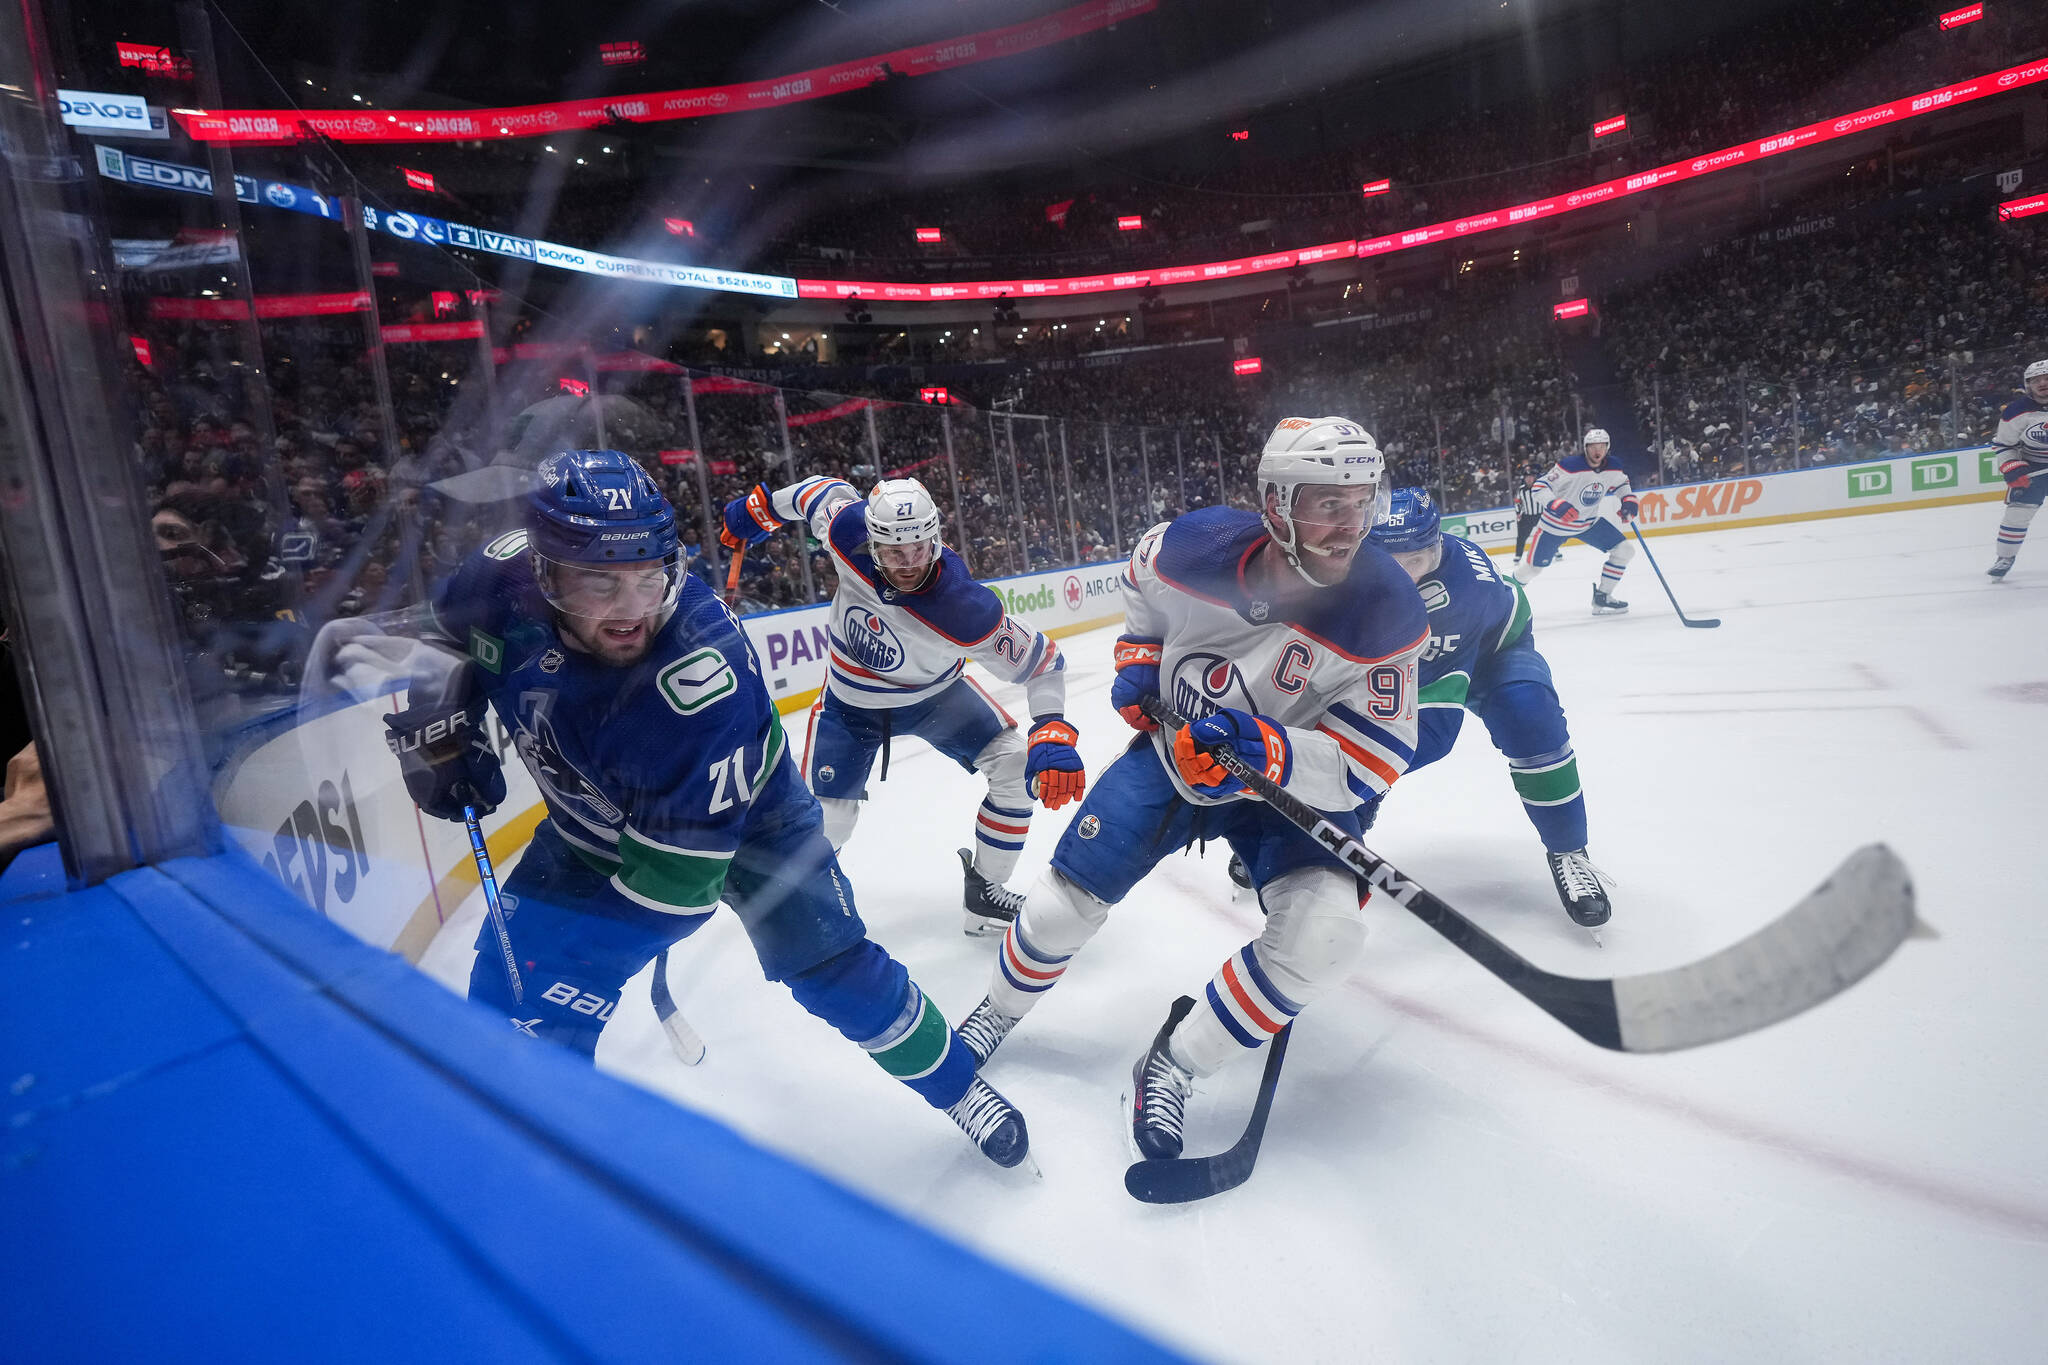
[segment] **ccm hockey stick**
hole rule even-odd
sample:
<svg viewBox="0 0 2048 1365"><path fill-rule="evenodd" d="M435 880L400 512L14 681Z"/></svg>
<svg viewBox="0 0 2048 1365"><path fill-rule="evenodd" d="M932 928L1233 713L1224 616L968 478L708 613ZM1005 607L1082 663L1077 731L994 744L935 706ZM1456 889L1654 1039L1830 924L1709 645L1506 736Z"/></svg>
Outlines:
<svg viewBox="0 0 2048 1365"><path fill-rule="evenodd" d="M686 1065L695 1066L703 1060L705 1049L703 1041L677 1009L667 981L668 950L664 947L655 958L651 984L651 999L658 1019L678 1059Z"/></svg>
<svg viewBox="0 0 2048 1365"><path fill-rule="evenodd" d="M1721 624L1721 618L1689 618L1678 603L1635 520L1631 519L1629 525L1682 624L1689 628L1718 628Z"/></svg>
<svg viewBox="0 0 2048 1365"><path fill-rule="evenodd" d="M1884 844L1871 844L1853 853L1802 901L1755 933L1707 957L1683 966L1616 978L1584 978L1553 974L1528 961L1244 762L1226 746L1209 750L1216 761L1280 814L1327 848L1376 889L1401 905L1502 981L1585 1040L1612 1050L1634 1053L1674 1051L1748 1034L1801 1012L1839 993L1881 965L1916 926L1915 901L1910 875L1899 857ZM1187 723L1158 697L1144 699L1145 713L1173 730Z"/></svg>
<svg viewBox="0 0 2048 1365"><path fill-rule="evenodd" d="M1156 1204L1188 1203L1236 1188L1250 1177L1260 1149L1293 1022L1282 1027L1269 1046L1254 1105L1244 1132L1230 1148L1213 1156L1144 1160L1128 1166L1125 1178L1126 1189L1135 1199ZM1188 1013L1194 1002L1187 996L1177 1000L1170 1015L1168 1031Z"/></svg>

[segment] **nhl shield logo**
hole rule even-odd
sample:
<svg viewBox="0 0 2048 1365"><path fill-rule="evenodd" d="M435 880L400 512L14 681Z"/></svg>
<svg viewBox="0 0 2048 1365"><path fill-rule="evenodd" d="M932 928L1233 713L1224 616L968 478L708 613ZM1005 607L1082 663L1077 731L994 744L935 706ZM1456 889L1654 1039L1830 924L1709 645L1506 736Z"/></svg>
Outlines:
<svg viewBox="0 0 2048 1365"><path fill-rule="evenodd" d="M1270 604L1262 599L1250 603L1248 614L1251 620L1255 622L1263 622L1267 620L1270 614Z"/></svg>
<svg viewBox="0 0 2048 1365"><path fill-rule="evenodd" d="M1079 837L1083 839L1093 839L1098 835L1100 828L1100 822L1097 816L1091 814L1082 818L1078 826Z"/></svg>
<svg viewBox="0 0 2048 1365"><path fill-rule="evenodd" d="M545 673L553 674L558 671L564 661L564 656L559 650L549 649L538 659L538 667Z"/></svg>

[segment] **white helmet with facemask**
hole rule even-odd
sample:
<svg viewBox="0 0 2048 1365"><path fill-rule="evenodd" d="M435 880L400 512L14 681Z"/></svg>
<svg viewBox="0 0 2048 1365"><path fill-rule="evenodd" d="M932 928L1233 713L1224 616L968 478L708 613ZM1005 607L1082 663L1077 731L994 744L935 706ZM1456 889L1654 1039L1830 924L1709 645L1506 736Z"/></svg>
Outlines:
<svg viewBox="0 0 2048 1365"><path fill-rule="evenodd" d="M937 562L942 522L941 514L931 494L918 479L889 479L876 484L865 502L870 555L885 569L911 570L921 567L927 570Z"/></svg>
<svg viewBox="0 0 2048 1365"><path fill-rule="evenodd" d="M1304 522L1297 499L1304 486L1372 487L1372 500L1359 522L1359 540L1385 509L1390 494L1385 475L1385 457L1372 436L1361 425L1341 417L1304 418L1292 417L1280 420L1262 450L1256 477L1261 510L1269 533L1301 577L1315 587L1327 586L1304 567L1304 557L1324 553L1305 543L1299 529Z"/></svg>

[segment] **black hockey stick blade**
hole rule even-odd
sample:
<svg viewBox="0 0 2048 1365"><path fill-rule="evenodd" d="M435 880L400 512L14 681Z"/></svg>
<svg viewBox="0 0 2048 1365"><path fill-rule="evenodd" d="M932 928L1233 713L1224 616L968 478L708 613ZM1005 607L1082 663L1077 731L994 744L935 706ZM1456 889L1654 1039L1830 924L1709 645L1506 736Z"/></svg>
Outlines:
<svg viewBox="0 0 2048 1365"><path fill-rule="evenodd" d="M657 1017L677 1057L686 1065L695 1066L701 1062L705 1054L705 1044L678 1010L667 982L667 949L663 948L656 956L650 987L651 999Z"/></svg>
<svg viewBox="0 0 2048 1365"><path fill-rule="evenodd" d="M1869 845L1852 854L1800 903L1746 938L1692 964L1619 978L1582 978L1551 973L1530 962L1245 763L1227 746L1209 753L1273 809L1329 850L1373 887L1423 921L1496 977L1587 1041L1621 1052L1677 1051L1746 1034L1793 1016L1843 991L1882 964L1916 925L1914 888L1904 863L1884 844ZM1161 698L1144 699L1146 714L1176 730L1186 724Z"/></svg>
<svg viewBox="0 0 2048 1365"><path fill-rule="evenodd" d="M1718 628L1721 624L1721 618L1691 618L1684 613L1648 546L1646 538L1632 519L1629 524L1648 561L1671 603L1680 622L1688 628Z"/></svg>
<svg viewBox="0 0 2048 1365"><path fill-rule="evenodd" d="M1181 1204L1209 1197L1241 1186L1250 1176L1258 1156L1293 1022L1282 1028L1270 1045L1252 1111L1245 1130L1236 1143L1222 1153L1204 1157L1139 1161L1126 1168L1125 1188L1135 1199L1152 1204Z"/></svg>

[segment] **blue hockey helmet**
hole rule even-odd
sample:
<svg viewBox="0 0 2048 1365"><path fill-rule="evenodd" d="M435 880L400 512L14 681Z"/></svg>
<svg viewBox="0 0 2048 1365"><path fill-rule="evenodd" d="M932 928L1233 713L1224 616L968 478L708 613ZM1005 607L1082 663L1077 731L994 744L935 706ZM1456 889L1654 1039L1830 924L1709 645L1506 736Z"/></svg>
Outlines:
<svg viewBox="0 0 2048 1365"><path fill-rule="evenodd" d="M575 615L598 617L633 615L672 608L680 592L682 573L674 511L649 476L630 456L615 450L578 450L555 453L541 461L527 507L528 546L537 583L552 606ZM646 566L640 575L623 572L634 565ZM563 567L584 569L585 573L564 575ZM588 573L592 569L620 571L602 575Z"/></svg>
<svg viewBox="0 0 2048 1365"><path fill-rule="evenodd" d="M1441 543L1440 514L1433 498L1427 490L1419 487L1404 487L1393 491L1387 508L1375 521L1368 534L1369 542L1391 553L1397 554L1430 549Z"/></svg>

